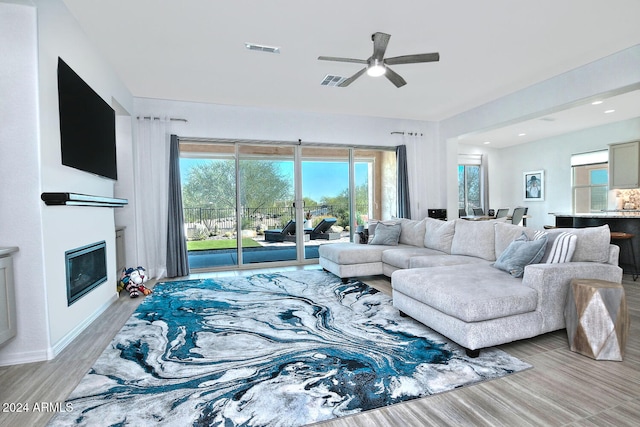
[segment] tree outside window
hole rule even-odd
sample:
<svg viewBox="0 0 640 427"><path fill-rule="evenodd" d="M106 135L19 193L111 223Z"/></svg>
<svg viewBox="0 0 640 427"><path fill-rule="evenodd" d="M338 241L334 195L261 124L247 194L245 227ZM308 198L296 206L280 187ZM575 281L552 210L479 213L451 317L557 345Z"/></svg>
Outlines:
<svg viewBox="0 0 640 427"><path fill-rule="evenodd" d="M458 173L459 209L464 209L468 214L472 213L473 208L481 208L480 173L480 165L458 165Z"/></svg>

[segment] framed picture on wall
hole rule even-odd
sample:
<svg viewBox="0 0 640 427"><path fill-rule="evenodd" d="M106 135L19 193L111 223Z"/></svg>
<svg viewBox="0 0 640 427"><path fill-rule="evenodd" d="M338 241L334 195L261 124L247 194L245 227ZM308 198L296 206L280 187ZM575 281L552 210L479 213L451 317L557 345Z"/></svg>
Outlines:
<svg viewBox="0 0 640 427"><path fill-rule="evenodd" d="M523 199L526 201L544 201L544 186L545 188L544 170L539 170L537 171L531 171L523 173Z"/></svg>

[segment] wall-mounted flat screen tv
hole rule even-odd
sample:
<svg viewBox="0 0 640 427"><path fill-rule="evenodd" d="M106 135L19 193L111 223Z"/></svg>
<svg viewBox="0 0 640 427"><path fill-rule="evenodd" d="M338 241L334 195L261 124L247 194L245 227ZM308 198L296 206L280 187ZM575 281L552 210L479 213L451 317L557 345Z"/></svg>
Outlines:
<svg viewBox="0 0 640 427"><path fill-rule="evenodd" d="M59 57L58 62L58 86L62 164L74 168L117 181L116 146L115 111L110 106Z"/></svg>

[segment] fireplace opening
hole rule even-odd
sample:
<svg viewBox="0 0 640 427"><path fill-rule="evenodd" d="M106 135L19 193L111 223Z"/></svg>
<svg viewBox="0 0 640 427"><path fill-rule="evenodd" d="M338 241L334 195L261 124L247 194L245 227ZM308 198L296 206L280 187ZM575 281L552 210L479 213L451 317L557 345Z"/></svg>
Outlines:
<svg viewBox="0 0 640 427"><path fill-rule="evenodd" d="M107 280L106 242L102 241L71 250L65 252L66 268L67 292L68 306L69 306L96 287Z"/></svg>

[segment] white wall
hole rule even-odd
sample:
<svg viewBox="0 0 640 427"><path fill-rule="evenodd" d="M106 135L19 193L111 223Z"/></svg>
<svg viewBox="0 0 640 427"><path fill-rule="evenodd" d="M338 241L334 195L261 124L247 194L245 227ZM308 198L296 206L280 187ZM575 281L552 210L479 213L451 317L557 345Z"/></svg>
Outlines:
<svg viewBox="0 0 640 427"><path fill-rule="evenodd" d="M49 346L46 289L41 285L45 282L43 265L44 260L42 235L40 189L41 181L39 156L37 46L37 17L35 8L31 6L0 2L0 26L3 32L0 48L0 68L2 72L0 85L0 246L19 246L19 251L14 257L14 268L17 308L17 336L0 348L0 365L46 359Z"/></svg>
<svg viewBox="0 0 640 427"><path fill-rule="evenodd" d="M528 226L541 229L545 224L555 225L555 217L548 213L572 213L571 176L570 155L598 150L607 149L609 144L640 139L640 118L636 118L567 134L516 146L495 150L499 167L496 167L496 176L491 182L491 206L495 208L508 206L512 209L517 206L526 206L532 218L527 221ZM539 202L523 201L522 195L523 172L541 169L545 171L545 200Z"/></svg>
<svg viewBox="0 0 640 427"><path fill-rule="evenodd" d="M106 308L116 296L115 230L114 213L111 208L77 207L56 207L42 208L46 282L47 290L51 345L55 348L79 332L90 318ZM113 98L126 109L132 109L132 96L109 66L98 54L61 0L39 0L35 2L38 11L39 51L39 73L42 191L62 191L104 196L114 196L114 182L61 165L57 79L57 62L59 56L90 86L110 105ZM107 262L108 280L69 307L66 300L66 276L64 258L64 251L104 240L107 244Z"/></svg>
<svg viewBox="0 0 640 427"><path fill-rule="evenodd" d="M3 53L8 59L2 62L10 77L6 82L8 97L2 96L3 102L11 110L1 118L9 122L12 134L6 135L13 140L2 144L9 151L1 157L3 175L12 170L16 186L1 192L3 239L11 239L0 244L20 246L16 269L18 329L18 336L0 349L0 364L24 363L53 357L116 298L115 244L114 213L112 209L87 207L47 207L40 200L40 192L73 192L104 196L114 196L114 182L61 165L57 79L57 61L59 55L99 94L109 103L114 99L123 110L132 110L132 96L106 62L101 59L61 0L33 0L30 5L13 5L1 2L3 34ZM67 308L64 251L102 240L107 242L108 281ZM15 212L5 213L6 209L19 204ZM11 228L5 235L4 227Z"/></svg>
<svg viewBox="0 0 640 427"><path fill-rule="evenodd" d="M287 141L301 141L305 142L381 146L407 145L408 165L410 172L410 186L412 206L412 217L419 218L426 217L432 195L439 195L438 183L427 179L431 174L431 168L438 168L438 157L427 154L431 151L438 151L436 142L437 130L436 124L431 122L311 113L260 108L243 107L141 98L135 98L135 114L142 116L164 116L187 119L188 123L174 122L172 132L182 137L226 138ZM421 136L409 136L391 135L395 131L403 131L424 134ZM438 169L433 175L440 175Z"/></svg>
<svg viewBox="0 0 640 427"><path fill-rule="evenodd" d="M447 206L450 212L457 210L457 177L455 176L458 147L457 138L468 133L490 129L549 114L579 103L583 103L593 98L640 89L640 44L624 50L488 103L440 122L440 145L446 147L446 155L442 157L446 172L446 192ZM557 158L548 158L540 159L520 157L522 153L514 152L509 155L508 152L502 155L501 163L492 162L493 167L504 168L517 167L522 172L527 170L548 169L544 165L561 160ZM502 194L493 191L493 183L491 189L492 203L513 203L517 197L521 197L522 189L503 188ZM529 208L541 219L527 222L534 226L549 222L542 204ZM563 148L553 146L554 150Z"/></svg>

